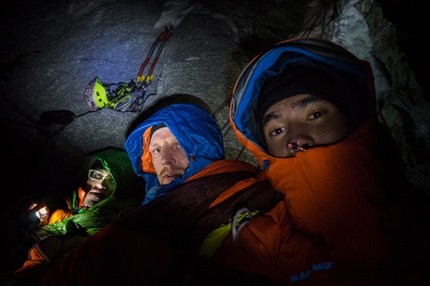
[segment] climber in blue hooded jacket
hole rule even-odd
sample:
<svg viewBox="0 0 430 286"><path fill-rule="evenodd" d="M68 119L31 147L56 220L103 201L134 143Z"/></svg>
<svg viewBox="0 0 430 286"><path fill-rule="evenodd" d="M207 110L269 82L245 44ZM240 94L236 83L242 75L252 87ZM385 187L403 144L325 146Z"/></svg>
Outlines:
<svg viewBox="0 0 430 286"><path fill-rule="evenodd" d="M132 163L133 168L136 174L143 177L146 181L146 193L143 205L167 193L175 187L184 182L191 176L197 173L209 165L214 161L224 158L223 139L214 119L205 110L198 106L190 104L178 103L161 109L156 112L148 119L142 123L129 135L125 144L125 148ZM169 184L160 183L153 162L154 160L150 148L151 137L161 127L166 127L170 130L184 152L189 165L185 168L181 177L175 177Z"/></svg>

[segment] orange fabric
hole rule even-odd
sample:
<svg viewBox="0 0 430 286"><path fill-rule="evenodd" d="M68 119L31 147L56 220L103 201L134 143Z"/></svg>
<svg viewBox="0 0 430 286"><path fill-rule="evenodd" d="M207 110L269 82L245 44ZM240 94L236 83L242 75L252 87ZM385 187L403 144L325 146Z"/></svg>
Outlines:
<svg viewBox="0 0 430 286"><path fill-rule="evenodd" d="M246 226L241 230L239 238L239 247L233 246L231 234L226 238L214 258L229 266L254 275L260 275L272 278L275 281L283 285L288 285L292 283L295 285L302 285L301 283L308 285L327 285L333 283L334 279L334 275L333 267L335 255L331 248L318 243L310 239L308 234L301 232L296 229L287 209L285 202L279 202L274 208L263 216L253 218L250 224Z"/></svg>
<svg viewBox="0 0 430 286"><path fill-rule="evenodd" d="M261 170L247 163L239 161L229 160L217 160L205 168L201 171L187 179L186 183L187 182L210 175L221 173L226 173L238 171L248 171L255 172L257 177L257 173ZM257 178L250 178L239 182L220 195L209 207L210 208L223 201L235 193L243 189L256 182Z"/></svg>
<svg viewBox="0 0 430 286"><path fill-rule="evenodd" d="M151 135L151 131L153 127L152 125L151 127L147 128L143 135L143 143L141 161L142 170L145 172L150 173L156 174L156 172L152 162L152 155L148 147L150 143Z"/></svg>
<svg viewBox="0 0 430 286"><path fill-rule="evenodd" d="M85 198L87 193L80 187L79 186L78 192L78 196L79 200L78 207L84 207L84 200Z"/></svg>
<svg viewBox="0 0 430 286"><path fill-rule="evenodd" d="M231 160L217 160L212 163L202 170L196 174L188 178L186 182L211 175L222 173L228 173L238 171L249 171L254 172L257 174L260 170L254 166L253 166L248 163L239 161Z"/></svg>
<svg viewBox="0 0 430 286"><path fill-rule="evenodd" d="M341 255L342 263L366 263L380 263L387 258L386 253L386 241L380 226L380 219L387 216L383 205L385 201L384 190L379 184L378 179L381 164L377 157L371 152L374 142L367 132L367 125L340 143L325 147L321 147L298 153L296 157L290 158L271 160L270 168L266 171L274 188L284 193L291 214L298 227L318 233L324 237L329 245L333 245Z"/></svg>
<svg viewBox="0 0 430 286"><path fill-rule="evenodd" d="M69 196L64 196L64 199L68 207L68 210L59 209L55 210L52 214L50 214L48 225L54 223L59 222L69 217L73 216L72 211L71 213L72 207L72 205L71 200ZM83 190L79 188L82 192L84 192Z"/></svg>
<svg viewBox="0 0 430 286"><path fill-rule="evenodd" d="M421 233L416 223L409 215L407 200L394 200L385 196L391 191L381 180L383 165L374 148L380 144L377 133L373 132L377 118L373 118L353 134L339 143L324 147L320 147L297 153L295 158L275 158L263 153L259 148L242 138L238 138L259 155L257 159L270 161L270 167L265 171L274 188L285 194L285 206L279 205L265 216L253 219L245 232L240 234L240 249L235 252L244 252L267 266L253 271L267 275L283 283L288 283L290 270L287 261L302 264L307 260L312 261L319 256L308 247L306 241L288 240L289 235L284 231L292 226L320 235L331 249L330 255L336 275L336 282L346 285L368 285L369 281L390 286L388 279L396 280L396 275L402 276L406 261L422 261L428 252L428 241L420 238ZM241 268L239 257L220 256L236 267ZM287 208L292 221L287 223L282 208ZM306 281L311 285L321 285L322 281L313 284L314 272ZM290 255L294 247L300 255Z"/></svg>
<svg viewBox="0 0 430 286"><path fill-rule="evenodd" d="M332 249L309 238L312 234L302 232L296 229L285 202L279 202L274 208L263 216L253 218L250 224L246 226L240 231L239 240L239 247L233 245L231 234L225 239L215 255L215 259L226 265L253 275L262 275L268 277L281 284L289 284L293 281L299 286L302 279L311 285L322 285L321 283L334 281L333 263L336 259L336 254ZM209 207L212 207L228 198L235 193L251 185L256 182L267 178L267 173L245 162L225 160L220 160L213 163L194 176L190 177L187 181L207 176L212 174L242 170L255 171L256 177L243 180L237 183L221 194ZM303 279L303 275L309 275L308 279ZM312 275L306 274L310 270Z"/></svg>
<svg viewBox="0 0 430 286"><path fill-rule="evenodd" d="M70 210L64 210L58 209L60 210L57 210L51 215L49 219L49 223L47 224L51 224L54 223L59 222L69 217L73 216L73 215Z"/></svg>
<svg viewBox="0 0 430 286"><path fill-rule="evenodd" d="M30 250L29 253L29 259L23 264L23 268L22 268L19 270L18 271L28 268L30 268L37 265L46 264L47 262L43 256L42 255L41 256L34 245Z"/></svg>

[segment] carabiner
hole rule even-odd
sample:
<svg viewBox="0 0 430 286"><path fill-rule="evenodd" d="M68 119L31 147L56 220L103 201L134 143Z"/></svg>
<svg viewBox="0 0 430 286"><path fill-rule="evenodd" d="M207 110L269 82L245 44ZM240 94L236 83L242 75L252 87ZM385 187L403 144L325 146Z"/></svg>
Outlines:
<svg viewBox="0 0 430 286"><path fill-rule="evenodd" d="M237 211L233 218L232 227L232 231L233 245L238 246L238 240L239 234L241 230L245 225L249 224L252 219L252 214L251 212L248 208L244 207ZM239 222L238 224L238 220L240 220Z"/></svg>

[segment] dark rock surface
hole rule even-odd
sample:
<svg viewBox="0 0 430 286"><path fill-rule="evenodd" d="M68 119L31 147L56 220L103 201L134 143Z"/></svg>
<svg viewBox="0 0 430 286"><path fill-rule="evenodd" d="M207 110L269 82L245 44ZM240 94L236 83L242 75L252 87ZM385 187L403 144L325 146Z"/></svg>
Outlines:
<svg viewBox="0 0 430 286"><path fill-rule="evenodd" d="M29 1L18 0L1 4L1 35L0 62L2 81L1 111L0 121L2 133L1 144L4 156L2 179L6 184L9 193L36 192L69 192L72 174L80 167L85 153L108 146L123 147L127 130L140 115L135 112L120 112L108 109L92 112L84 99L83 92L88 83L97 76L104 82L128 82L135 77L153 42L164 29L163 13L170 8L160 1L114 0L75 1L69 0L57 1L41 0ZM170 12L177 14L174 33L165 46L154 72L155 77L147 91L150 95L144 105L145 110L158 100L175 94L203 104L212 112L217 112L216 118L223 131L228 158L236 159L242 150L227 122L228 105L222 105L228 99L236 79L242 69L251 58L271 45L301 31L306 14L312 13L308 5L311 1L288 0L246 1L185 1L183 6ZM406 12L410 8L418 9L416 4L394 8L390 1L369 1L360 1L355 5L366 18L376 57L386 69L393 88L382 96L380 104L381 118L388 124L401 151L406 170L412 182L425 192L430 182L429 119L426 115L429 105L425 90L423 66L428 67L428 57L418 57L425 51L416 43L418 34L408 21L400 21L398 17L414 17L413 12ZM69 110L77 117L51 138L42 135L35 127L43 113L58 110ZM239 159L255 162L246 150Z"/></svg>

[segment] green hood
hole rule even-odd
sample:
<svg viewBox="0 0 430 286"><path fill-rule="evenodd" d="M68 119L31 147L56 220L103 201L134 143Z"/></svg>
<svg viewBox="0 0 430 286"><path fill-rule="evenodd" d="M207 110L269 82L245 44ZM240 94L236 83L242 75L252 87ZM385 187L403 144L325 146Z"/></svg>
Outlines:
<svg viewBox="0 0 430 286"><path fill-rule="evenodd" d="M122 149L114 149L110 148L100 151L94 152L86 156L83 167L78 175L79 183L86 181L88 169L98 162L102 164L104 168L110 172L114 178L115 184L115 189L110 197L96 204L92 207L84 211L82 211L60 222L55 223L42 227L43 231L47 234L56 235L74 234L81 235L92 235L108 224L114 222L121 211L130 207L141 205L141 198L143 195L144 189L139 186L138 182L139 178L134 172L130 161L126 152ZM73 197L72 206L76 210L80 202L76 190Z"/></svg>
<svg viewBox="0 0 430 286"><path fill-rule="evenodd" d="M100 162L104 168L112 174L115 182L115 189L111 196L126 196L132 192L136 186L137 182L137 177L135 174L129 158L126 152L122 149L117 149L110 148L98 151L88 154L85 158L84 164L79 174L79 183L81 184L87 180L87 175L88 169L98 162Z"/></svg>

